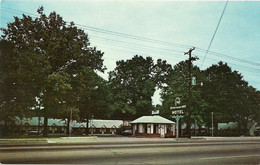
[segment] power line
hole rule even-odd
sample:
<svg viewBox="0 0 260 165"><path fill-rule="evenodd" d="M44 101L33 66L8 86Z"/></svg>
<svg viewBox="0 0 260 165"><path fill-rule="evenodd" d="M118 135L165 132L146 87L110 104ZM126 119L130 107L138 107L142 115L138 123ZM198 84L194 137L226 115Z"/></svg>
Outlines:
<svg viewBox="0 0 260 165"><path fill-rule="evenodd" d="M110 44L108 45L113 45L117 47L119 46L120 47L133 50L139 50L143 52L153 53L153 55L149 55L151 56L155 56L154 54L158 54L155 52L157 52L161 55L169 56L170 57L173 55L177 57L180 60L179 55L177 54L172 54L172 52L177 52L182 53L182 51L175 50L171 49L166 49L157 47L153 47L145 45L133 43L121 41L122 40L115 40L101 37L97 37L95 36L89 35L91 39L93 36L94 42L96 39L106 41L104 42ZM252 68L240 65L235 64L228 62L230 64L236 65L241 67L251 69L256 71L259 73L260 70L255 68ZM140 53L134 52L136 53L131 52L132 54L146 55L144 53ZM128 51L127 51L116 49L112 49L114 50L118 50L122 52L124 52L131 53ZM209 61L218 62L218 60L214 59L212 59ZM227 61L220 60L220 61L227 62ZM200 55L196 54L196 55L201 56L203 55ZM157 56L159 59L160 57ZM112 48L110 47L109 47L110 49ZM139 48L139 49L137 48L138 46ZM147 53L146 56L148 56ZM185 60L183 59L181 59L181 60ZM132 46L135 45L137 46ZM146 48L141 48L144 47ZM103 58L106 59L108 58ZM209 57L208 59L210 59ZM114 60L116 60L115 58ZM165 51L162 51L163 50Z"/></svg>
<svg viewBox="0 0 260 165"><path fill-rule="evenodd" d="M228 0L227 0L223 10L221 16L219 20L216 28L214 33L212 37L209 45L206 53L203 59L201 67L202 67L207 55L213 41L219 26L223 16L228 3Z"/></svg>
<svg viewBox="0 0 260 165"><path fill-rule="evenodd" d="M94 37L94 40L99 39L103 40L106 42L104 43L109 43L110 45L114 45L118 47L118 46L120 47L132 49L136 49L137 48L132 45L135 45L142 48L143 49L139 49L139 50L147 52L150 52L145 50L155 51L150 53L159 52L160 54L161 55L172 56L172 51L182 53L182 51L180 51L169 49L157 48L161 51L156 50L158 49L152 50L157 47L151 47L144 45L137 44L133 43L125 42L116 40L106 39L108 38L97 37L91 36ZM254 70L259 73L260 71L260 69L253 68L245 66L232 63L226 61L220 60L221 61L238 66L249 69ZM212 60L210 61L218 62L218 60L209 58L207 58ZM118 45L123 45L122 43L126 44L128 46L120 46ZM201 57L202 57L202 55L194 54ZM142 47L149 47L144 49ZM165 50L165 52L164 52L160 50ZM176 56L180 56L178 55L176 54ZM166 53L168 54L165 54Z"/></svg>
<svg viewBox="0 0 260 165"><path fill-rule="evenodd" d="M90 39L92 36L95 41L96 39L100 40L98 39L102 40L107 41L107 43L111 44L111 42L114 42L120 45L127 44L125 45L130 45L132 49L133 48L136 48L131 45L135 45L139 47L148 47L144 49L148 49L147 48L151 50L155 48L156 49L168 51L172 53L173 52L171 51L176 52L182 53L182 51L171 49L166 49L157 47L153 47L145 45L132 43L128 42L125 42L120 40L116 40L100 37L98 37L90 35ZM253 68L249 67L236 64L233 65L235 65L250 69L255 70L258 72L260 71L260 69ZM197 55L202 57L202 55L195 54ZM212 59L212 60L217 61L216 59ZM162 51L158 51L156 52L160 52ZM168 55L171 56L171 54ZM225 60L224 62L226 62Z"/></svg>
<svg viewBox="0 0 260 165"><path fill-rule="evenodd" d="M200 48L197 49L201 52L208 52L206 53L211 54L215 56L227 58L243 63L245 63L253 65L260 66L260 63L257 63L249 61L242 59L237 58L230 56L215 52L211 51L208 51L204 49ZM168 42L161 43L155 42L152 41L154 40L147 41L149 40L140 40L143 41L153 43L164 45L175 46L177 47L186 49L186 47L184 47L176 46L174 43L173 45ZM97 32L99 32L101 31L97 31L92 29L85 28L86 29ZM123 36L116 35L115 36L121 37ZM106 34L108 33L102 32L100 32ZM129 38L132 39L136 39L134 38ZM137 39L135 40L139 40L141 39ZM82 27L83 28L84 30L84 27ZM114 34L109 34L112 35ZM191 46L186 46L189 47ZM77 25L76 23L75 25Z"/></svg>
<svg viewBox="0 0 260 165"><path fill-rule="evenodd" d="M191 46L187 45L185 45L173 43L159 40L143 37L132 35L124 33L121 33L113 31L93 27L79 24L74 24L76 25L83 28L93 31L107 34L112 35L118 36L119 37L123 37L131 39L133 39L141 41L149 42L159 44L174 46L182 48L186 48Z"/></svg>
<svg viewBox="0 0 260 165"><path fill-rule="evenodd" d="M243 60L244 64L246 62L248 62L248 64L255 64L253 63L242 59L232 58L234 57L229 57L229 56L218 53L207 51L214 55L218 57L223 57L230 58L237 61L242 62ZM138 44L132 43L121 41L113 40L99 37L93 36L92 37L103 39L105 40L109 40L110 44L112 42L110 41L117 42L119 43L117 44L121 44L123 43L127 44L136 45L140 47L140 46L143 47L141 46L146 47L150 47L150 46ZM159 48L162 50L171 51L181 52L183 51L178 51L170 49ZM100 30L102 30L106 33L107 32L111 33L113 31L109 31L102 29ZM206 51L203 49L199 48L197 49L201 52ZM254 68L250 68L250 69L254 69L259 71L259 70ZM100 28L96 28L92 27L90 28L98 29L99 29ZM84 25L78 25L81 26L86 26ZM119 34L124 34L122 33L117 33ZM100 32L98 30L96 31ZM122 36L120 35L119 35L120 37ZM157 44L159 43L157 42L156 42ZM246 66L241 66L244 67ZM245 67L248 68L250 67ZM19 12L21 12L20 10ZM89 27L88 25L87 27ZM114 32L116 33L118 32ZM115 36L117 36L116 34ZM132 34L131 36L133 36ZM132 39L131 37L130 39ZM159 52L158 50L157 52ZM160 54L162 54L161 52Z"/></svg>
<svg viewBox="0 0 260 165"><path fill-rule="evenodd" d="M5 7L1 7L1 10L10 11L15 12L13 13L22 14L20 13L24 14L23 13L33 16L35 18L39 16L40 15L30 13L23 11L22 11L15 9L7 8Z"/></svg>
<svg viewBox="0 0 260 165"><path fill-rule="evenodd" d="M146 48L147 49L138 49L141 51L151 53L149 52L153 53L158 52L161 54L159 55L163 55L171 57L172 55L176 56L177 59L179 56L179 54L173 54L169 52L164 52L156 50L155 50L150 49L150 51ZM116 41L114 44L115 39L114 41L113 39L112 42L108 38L106 41L105 39L105 43L110 43L108 44L113 45L117 47L119 47L117 46L128 49L134 49L136 50L137 48L131 45L132 44L125 46L120 46L118 45L123 45L118 43L120 43L120 41ZM257 72L258 74L260 71L260 69L253 68L249 67L236 64L221 60L218 61L218 60L210 58L207 59L210 59L212 61L217 62L221 61L226 62L230 64L245 68L253 70ZM198 57L202 57L202 55L195 54L194 55L200 56ZM139 53L132 53L135 54L141 54ZM178 52L182 52L180 51L175 51ZM180 58L183 60L185 59ZM110 49L112 48L110 47L109 47ZM137 45L138 47L138 44Z"/></svg>
<svg viewBox="0 0 260 165"><path fill-rule="evenodd" d="M160 44L167 44L173 46L182 47L180 48L185 48L190 47L190 45L186 45L180 44L169 42L154 39L143 37L137 36L124 33L117 32L104 29L94 27L86 25L78 24L74 23L79 27L83 27L88 30L102 33L106 34L115 35L115 34L120 37L124 37L138 40L143 41L148 41ZM35 17L39 17L37 15L30 13L14 9L6 8L2 8L5 9L10 10L15 12L15 13L19 12L21 13L25 13L29 15L31 15Z"/></svg>
<svg viewBox="0 0 260 165"><path fill-rule="evenodd" d="M78 24L74 24L76 25L84 29L85 29L96 32L110 35L132 39L141 41L153 43L163 45L173 46L187 49L188 47L192 47L189 45L185 45L168 42L154 39L148 38L122 33L117 32L103 29L85 25ZM207 54L211 54L215 56L218 56L231 59L239 62L246 63L252 65L260 66L260 63L256 63L251 61L246 60L237 58L230 56L218 53L211 51L196 47L197 50L201 52L206 52ZM3 8L5 9L18 12L23 13L29 14L34 16L37 17L37 15L26 12L25 12L18 10L7 8ZM225 8L227 4L228 3L226 3ZM223 11L222 13L224 14ZM204 60L205 62L205 57ZM220 24L220 21L219 22Z"/></svg>
<svg viewBox="0 0 260 165"><path fill-rule="evenodd" d="M211 58L207 58L207 60L214 61L215 62L222 61L230 64L244 68L250 69L256 71L258 74L260 71L260 69L248 67L249 66L240 65L236 64L226 61L222 60L218 60ZM195 55L196 55L200 57L202 57L202 55L194 54Z"/></svg>
<svg viewBox="0 0 260 165"><path fill-rule="evenodd" d="M242 59L234 57L228 56L223 54L210 51L208 51L208 53L217 57L222 57L233 60L239 62L248 64L258 66L260 66L260 63L256 63L256 62L249 61ZM197 48L197 51L202 52L206 52L206 51L205 49Z"/></svg>
<svg viewBox="0 0 260 165"><path fill-rule="evenodd" d="M133 47L134 49L133 45L143 48L154 51L161 50L168 52L166 53L171 52L171 53L174 52L183 53L183 51L171 49L168 49L156 47L153 46L153 47L147 45L139 44L128 42L123 41L119 40L115 40L101 37L98 37L90 35L89 34L90 38L93 37L95 41L96 40L101 40L106 41L110 43L113 42L121 45L125 44L123 45L129 45Z"/></svg>
<svg viewBox="0 0 260 165"><path fill-rule="evenodd" d="M131 54L131 56L138 54L138 55L151 56L149 53L149 52L145 51L143 52L147 52L146 53L138 53L131 51L124 50L120 49L114 48L109 47L109 49L111 49L122 52L129 53ZM170 56L172 55L177 56L173 58L178 59L185 60L180 57L179 56L178 58L179 54L172 54L168 56ZM161 56L159 56L153 55L153 57L161 58ZM128 48L126 47L120 47L123 48ZM148 53L149 54L145 54L147 53ZM106 59L105 57L104 59Z"/></svg>

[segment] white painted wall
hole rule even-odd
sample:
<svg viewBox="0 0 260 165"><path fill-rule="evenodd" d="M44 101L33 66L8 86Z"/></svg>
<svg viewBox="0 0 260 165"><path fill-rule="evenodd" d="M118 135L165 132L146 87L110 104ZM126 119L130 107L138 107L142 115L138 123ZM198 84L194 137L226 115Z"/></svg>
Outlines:
<svg viewBox="0 0 260 165"><path fill-rule="evenodd" d="M176 125L172 125L171 130L172 132L173 130L173 135L175 135Z"/></svg>
<svg viewBox="0 0 260 165"><path fill-rule="evenodd" d="M139 132L137 133L144 133L144 131L143 124L139 124L139 129L138 127Z"/></svg>

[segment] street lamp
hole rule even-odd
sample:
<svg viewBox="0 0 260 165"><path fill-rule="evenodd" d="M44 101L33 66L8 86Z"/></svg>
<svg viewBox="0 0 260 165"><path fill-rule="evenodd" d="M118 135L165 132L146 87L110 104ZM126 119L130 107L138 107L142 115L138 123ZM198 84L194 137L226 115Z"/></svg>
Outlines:
<svg viewBox="0 0 260 165"><path fill-rule="evenodd" d="M196 80L194 76L192 79L193 80L192 83L192 87L190 89L191 92L192 88L196 86L197 85L201 86L202 88L204 84L202 83L204 82L196 83Z"/></svg>

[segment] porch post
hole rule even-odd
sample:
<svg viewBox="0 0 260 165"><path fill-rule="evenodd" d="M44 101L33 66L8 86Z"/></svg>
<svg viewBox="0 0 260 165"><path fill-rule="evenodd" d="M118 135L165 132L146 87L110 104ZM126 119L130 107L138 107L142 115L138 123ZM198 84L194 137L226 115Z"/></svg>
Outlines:
<svg viewBox="0 0 260 165"><path fill-rule="evenodd" d="M153 134L154 126L154 124L151 124L151 134Z"/></svg>
<svg viewBox="0 0 260 165"><path fill-rule="evenodd" d="M135 136L135 132L136 128L135 130L136 124L133 124L132 132L134 137Z"/></svg>

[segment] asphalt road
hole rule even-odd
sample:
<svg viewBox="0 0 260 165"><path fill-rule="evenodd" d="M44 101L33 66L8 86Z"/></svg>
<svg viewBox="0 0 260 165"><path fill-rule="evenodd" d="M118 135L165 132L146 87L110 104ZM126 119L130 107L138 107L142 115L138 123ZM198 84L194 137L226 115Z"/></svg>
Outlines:
<svg viewBox="0 0 260 165"><path fill-rule="evenodd" d="M187 142L154 142L150 144L148 143L138 143L102 144L103 143L95 144L73 144L59 145L51 144L53 145L19 146L10 146L0 147L0 162L4 164L14 163L15 164L73 164L125 164L157 164L155 165L164 164L187 164L191 165L202 164L260 164L260 141L209 141Z"/></svg>

